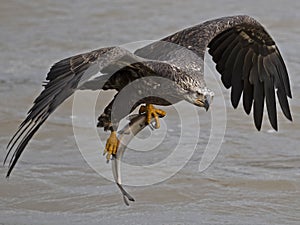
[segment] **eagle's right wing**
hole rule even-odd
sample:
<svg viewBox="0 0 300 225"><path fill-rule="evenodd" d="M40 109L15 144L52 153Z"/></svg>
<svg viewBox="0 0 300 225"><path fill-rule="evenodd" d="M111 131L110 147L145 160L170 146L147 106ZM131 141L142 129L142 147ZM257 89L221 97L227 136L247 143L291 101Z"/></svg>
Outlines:
<svg viewBox="0 0 300 225"><path fill-rule="evenodd" d="M87 89L86 83L94 83L89 80L94 79L97 85L92 85L94 89L103 87L104 82L106 82L110 75L108 75L103 79L103 84L99 86L99 77L93 78L96 75L104 69L113 64L115 72L120 68L138 60L133 54L126 50L118 47L109 47L100 49L87 53L74 56L60 61L53 65L48 74L44 85L44 89L35 100L33 105L24 121L20 125L17 131L11 139L7 146L8 153L5 158L4 163L6 162L11 152L14 151L9 163L9 169L7 173L7 177L9 176L23 151L33 136L53 111L78 89ZM100 77L106 76L104 74L100 74Z"/></svg>

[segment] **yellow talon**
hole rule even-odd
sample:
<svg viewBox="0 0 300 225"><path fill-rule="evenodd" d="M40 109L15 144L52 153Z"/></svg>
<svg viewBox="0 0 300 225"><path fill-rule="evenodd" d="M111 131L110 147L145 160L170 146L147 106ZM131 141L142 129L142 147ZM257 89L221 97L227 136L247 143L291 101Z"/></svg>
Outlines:
<svg viewBox="0 0 300 225"><path fill-rule="evenodd" d="M146 113L146 123L149 124L150 124L152 117L154 117L156 126L155 127L157 130L160 126L159 117L164 117L166 114L166 112L160 109L156 109L152 104L146 104L146 106L141 106L139 110L139 114Z"/></svg>
<svg viewBox="0 0 300 225"><path fill-rule="evenodd" d="M116 154L117 152L117 151L119 144L119 139L118 141L116 131L112 131L108 139L107 140L104 152L104 156L106 154L107 163L110 160L111 156Z"/></svg>

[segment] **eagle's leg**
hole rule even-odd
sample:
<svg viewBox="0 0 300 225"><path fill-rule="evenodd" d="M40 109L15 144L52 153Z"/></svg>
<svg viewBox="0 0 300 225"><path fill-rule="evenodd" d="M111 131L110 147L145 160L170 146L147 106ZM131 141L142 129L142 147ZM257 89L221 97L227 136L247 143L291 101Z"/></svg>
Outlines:
<svg viewBox="0 0 300 225"><path fill-rule="evenodd" d="M141 106L139 110L140 115L141 114L146 113L146 122L148 125L151 121L152 117L154 117L155 121L155 127L157 130L160 126L159 117L164 117L166 114L166 112L160 109L155 108L152 104L146 104L146 106Z"/></svg>
<svg viewBox="0 0 300 225"><path fill-rule="evenodd" d="M119 145L119 141L117 137L117 130L118 124L117 122L113 123L111 120L111 116L112 106L114 102L115 98L110 103L105 109L103 113L99 116L98 121L97 127L103 127L105 131L111 130L111 133L108 139L107 139L103 155L107 154L106 155L107 162L110 160L111 156L116 154Z"/></svg>
<svg viewBox="0 0 300 225"><path fill-rule="evenodd" d="M119 141L117 137L116 131L111 131L111 133L109 137L106 142L105 150L104 151L104 156L106 153L106 157L107 161L109 161L112 155L116 155L119 144Z"/></svg>

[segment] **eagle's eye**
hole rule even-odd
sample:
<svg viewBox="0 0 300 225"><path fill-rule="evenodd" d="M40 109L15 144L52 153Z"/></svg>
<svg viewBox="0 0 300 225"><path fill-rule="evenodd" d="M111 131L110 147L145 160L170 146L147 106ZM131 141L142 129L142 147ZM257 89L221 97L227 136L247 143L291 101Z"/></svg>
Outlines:
<svg viewBox="0 0 300 225"><path fill-rule="evenodd" d="M194 98L197 99L202 98L203 94L198 92L194 92L193 95Z"/></svg>

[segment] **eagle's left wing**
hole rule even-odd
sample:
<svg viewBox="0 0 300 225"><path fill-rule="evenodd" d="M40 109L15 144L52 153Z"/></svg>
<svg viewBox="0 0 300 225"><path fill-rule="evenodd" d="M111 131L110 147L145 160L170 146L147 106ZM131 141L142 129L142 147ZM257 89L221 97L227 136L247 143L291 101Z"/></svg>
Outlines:
<svg viewBox="0 0 300 225"><path fill-rule="evenodd" d="M254 104L254 120L256 128L260 131L263 115L264 101L266 101L267 110L270 122L273 128L277 131L277 117L275 95L275 91L282 110L287 119L292 120L291 114L287 97L292 98L290 87L288 73L285 64L277 46L272 38L261 24L254 19L248 16L235 16L231 17L225 17L209 21L204 23L178 32L161 40L163 41L170 42L184 47L191 50L203 59L207 46L216 65L216 69L221 75L222 82L226 88L231 88L231 101L234 108L236 108L243 92L243 104L245 112L249 114ZM202 73L198 79L203 79Z"/></svg>

